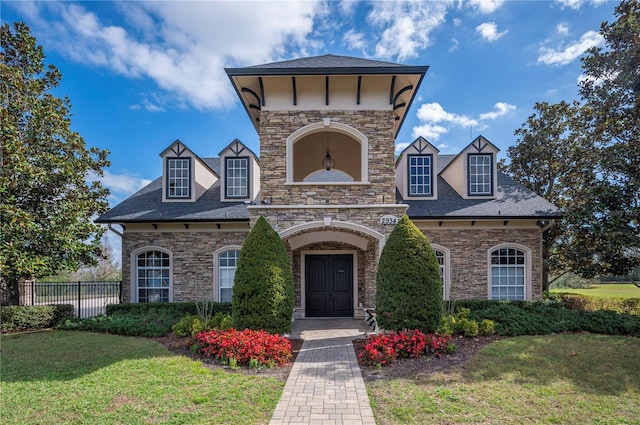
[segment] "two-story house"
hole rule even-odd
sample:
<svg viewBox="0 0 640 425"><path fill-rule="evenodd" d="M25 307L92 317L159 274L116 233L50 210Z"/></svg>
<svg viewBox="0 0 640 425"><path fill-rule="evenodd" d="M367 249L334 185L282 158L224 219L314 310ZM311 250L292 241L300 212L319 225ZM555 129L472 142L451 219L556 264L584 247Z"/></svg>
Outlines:
<svg viewBox="0 0 640 425"><path fill-rule="evenodd" d="M264 216L279 233L290 255L294 276L296 317L364 317L363 309L374 307L377 260L397 219L406 213L430 239L442 269L444 298L540 299L542 290L542 222L561 217L557 208L497 170L497 148L482 136L475 139L458 155L441 155L429 141L419 137L396 158L394 152L397 135L428 67L412 66L342 56L326 55L255 66L225 69L260 138L260 156L235 139L214 158L201 158L178 139L162 152L162 176L99 218L98 222L122 225L123 285L125 299L134 302L203 300L230 301L239 249L258 216Z"/></svg>

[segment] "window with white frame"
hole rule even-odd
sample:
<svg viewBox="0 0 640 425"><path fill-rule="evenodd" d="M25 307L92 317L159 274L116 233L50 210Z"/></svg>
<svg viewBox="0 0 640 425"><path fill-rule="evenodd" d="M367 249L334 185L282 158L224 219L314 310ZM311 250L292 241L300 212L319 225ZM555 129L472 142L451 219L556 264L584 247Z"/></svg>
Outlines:
<svg viewBox="0 0 640 425"><path fill-rule="evenodd" d="M156 250L150 250L136 254L136 267L135 272L136 276L137 296L138 302L170 302L170 257L167 253Z"/></svg>
<svg viewBox="0 0 640 425"><path fill-rule="evenodd" d="M247 198L249 195L249 157L234 157L232 158L226 158L225 179L226 177L226 198Z"/></svg>
<svg viewBox="0 0 640 425"><path fill-rule="evenodd" d="M468 159L469 195L493 195L493 154L469 154Z"/></svg>
<svg viewBox="0 0 640 425"><path fill-rule="evenodd" d="M433 249L434 253L439 265L439 267L441 278L442 284L443 300L446 296L446 267L445 252L437 249Z"/></svg>
<svg viewBox="0 0 640 425"><path fill-rule="evenodd" d="M190 169L191 163L190 158L167 158L167 198L190 198Z"/></svg>
<svg viewBox="0 0 640 425"><path fill-rule="evenodd" d="M433 193L433 186L432 182L433 178L432 161L433 155L408 155L408 162L409 194L409 196L431 196Z"/></svg>
<svg viewBox="0 0 640 425"><path fill-rule="evenodd" d="M523 300L527 297L525 292L526 284L526 253L521 250L514 248L500 248L491 252L490 259L491 263L490 267L491 290L490 298L496 300Z"/></svg>
<svg viewBox="0 0 640 425"><path fill-rule="evenodd" d="M230 250L219 254L218 261L219 302L231 302L232 298L234 279L236 269L240 252L239 250Z"/></svg>

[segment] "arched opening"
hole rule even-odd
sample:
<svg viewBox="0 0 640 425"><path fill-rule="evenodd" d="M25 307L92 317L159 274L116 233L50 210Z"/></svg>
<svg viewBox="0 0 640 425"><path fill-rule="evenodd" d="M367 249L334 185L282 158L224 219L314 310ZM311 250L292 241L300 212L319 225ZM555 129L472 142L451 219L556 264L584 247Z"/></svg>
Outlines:
<svg viewBox="0 0 640 425"><path fill-rule="evenodd" d="M326 118L321 122L311 124L297 130L287 138L287 183L312 184L337 184L366 183L368 179L368 140L362 133L347 125ZM328 168L325 161L329 153L332 165Z"/></svg>
<svg viewBox="0 0 640 425"><path fill-rule="evenodd" d="M314 174L326 177L330 183L332 178L344 175L350 176L350 181L359 181L361 175L360 142L345 134L332 131L321 131L304 136L293 144L293 182L302 182L309 176ZM335 165L330 170L326 170L322 165L328 149ZM336 181L345 181L344 177Z"/></svg>

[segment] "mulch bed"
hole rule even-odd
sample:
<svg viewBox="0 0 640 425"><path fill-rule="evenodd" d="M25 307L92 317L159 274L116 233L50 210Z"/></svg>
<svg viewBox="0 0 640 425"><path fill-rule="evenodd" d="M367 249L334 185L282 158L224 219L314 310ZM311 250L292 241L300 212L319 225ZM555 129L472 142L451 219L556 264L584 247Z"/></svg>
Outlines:
<svg viewBox="0 0 640 425"><path fill-rule="evenodd" d="M370 381L399 378L406 378L410 379L438 372L446 373L464 369L466 362L470 359L482 348L488 344L503 338L499 336L490 336L486 337L466 338L455 337L456 351L452 354L446 354L439 358L434 356L425 356L420 358L398 359L393 365L382 368L368 367L361 366L362 375L365 381ZM171 334L164 337L154 338L154 340L164 345L170 351L202 362L205 367L212 369L223 369L230 372L273 377L285 381L290 373L293 363L287 366L277 367L270 369L251 369L247 367L232 368L226 365L222 365L216 360L191 351L188 346L189 338L177 337ZM294 362L301 348L303 340L298 339L291 339ZM362 350L363 340L354 340L354 348L357 354Z"/></svg>

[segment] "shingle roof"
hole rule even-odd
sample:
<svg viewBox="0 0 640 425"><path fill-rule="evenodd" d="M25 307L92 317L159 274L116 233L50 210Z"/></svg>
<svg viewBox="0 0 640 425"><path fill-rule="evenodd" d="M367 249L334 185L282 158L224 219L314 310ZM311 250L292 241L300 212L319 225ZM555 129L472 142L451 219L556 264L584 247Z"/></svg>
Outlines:
<svg viewBox="0 0 640 425"><path fill-rule="evenodd" d="M403 199L397 191L397 202L409 205L407 213L411 218L546 218L559 218L563 215L557 207L515 181L504 173L498 171L497 182L497 191L495 199L463 199L442 177L438 176L437 186L438 193L437 200L419 200ZM447 166L457 155L438 155L438 174Z"/></svg>
<svg viewBox="0 0 640 425"><path fill-rule="evenodd" d="M403 199L398 191L396 195L398 202L409 206L407 213L412 219L421 218L425 219L486 218L559 218L563 215L558 208L518 183L502 172L498 171L498 187L495 199L463 199L442 177L438 176L438 200L419 200ZM215 184L195 202L162 202L162 178L158 178L148 185L100 217L96 221L101 223L162 222L217 221L248 221L249 213L244 202L220 202L220 180ZM457 155L438 155L438 173L454 159ZM220 173L220 158L202 158L216 173Z"/></svg>
<svg viewBox="0 0 640 425"><path fill-rule="evenodd" d="M257 69L270 69L323 68L367 68L394 67L401 68L407 66L403 64L353 57L327 54L322 56L308 57L258 65L247 67Z"/></svg>
<svg viewBox="0 0 640 425"><path fill-rule="evenodd" d="M249 219L249 213L244 202L221 202L220 191L220 180L209 189L195 202L162 202L162 188L163 180L161 176L101 216L95 221L100 223L163 222L178 222L240 220L244 221ZM203 161L219 174L220 170L220 158L202 158Z"/></svg>

